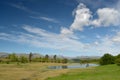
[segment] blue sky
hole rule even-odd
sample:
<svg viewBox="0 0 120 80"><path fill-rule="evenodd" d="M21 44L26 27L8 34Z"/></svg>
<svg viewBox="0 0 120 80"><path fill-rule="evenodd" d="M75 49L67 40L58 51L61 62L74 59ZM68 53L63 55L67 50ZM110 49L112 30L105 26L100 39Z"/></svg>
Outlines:
<svg viewBox="0 0 120 80"><path fill-rule="evenodd" d="M71 56L100 56L104 54L105 53L110 53L114 55L120 53L120 8L119 10L120 1L118 0L2 0L0 3L0 52L7 52L12 53L10 52L23 53L27 53L31 52L36 53L53 55L55 54L60 55L73 57Z"/></svg>

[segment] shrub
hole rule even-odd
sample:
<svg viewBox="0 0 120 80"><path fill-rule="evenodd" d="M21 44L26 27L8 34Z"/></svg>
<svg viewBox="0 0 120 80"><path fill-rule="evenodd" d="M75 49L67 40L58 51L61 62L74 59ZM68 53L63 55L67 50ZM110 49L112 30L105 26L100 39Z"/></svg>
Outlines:
<svg viewBox="0 0 120 80"><path fill-rule="evenodd" d="M100 62L101 65L114 64L115 60L114 56L113 56L110 54L107 53L105 54L101 57Z"/></svg>
<svg viewBox="0 0 120 80"><path fill-rule="evenodd" d="M28 61L28 59L24 56L20 56L20 62L23 63L27 63Z"/></svg>
<svg viewBox="0 0 120 80"><path fill-rule="evenodd" d="M116 61L116 63L119 67L120 65L120 58L117 58Z"/></svg>
<svg viewBox="0 0 120 80"><path fill-rule="evenodd" d="M10 59L11 62L17 62L18 60L18 55L17 57L15 53L12 54L9 54L8 59Z"/></svg>

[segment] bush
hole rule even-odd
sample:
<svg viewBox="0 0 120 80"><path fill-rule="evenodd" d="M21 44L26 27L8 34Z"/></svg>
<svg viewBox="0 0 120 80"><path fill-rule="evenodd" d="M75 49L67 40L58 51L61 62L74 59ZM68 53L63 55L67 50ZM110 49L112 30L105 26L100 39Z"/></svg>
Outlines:
<svg viewBox="0 0 120 80"><path fill-rule="evenodd" d="M23 63L27 63L28 61L28 59L24 56L20 56L20 62Z"/></svg>
<svg viewBox="0 0 120 80"><path fill-rule="evenodd" d="M113 55L112 57L112 55L107 53L108 54L105 54L101 57L100 62L101 65L114 64L115 63L115 59Z"/></svg>
<svg viewBox="0 0 120 80"><path fill-rule="evenodd" d="M120 58L116 59L116 63L119 67L120 65Z"/></svg>
<svg viewBox="0 0 120 80"><path fill-rule="evenodd" d="M18 60L18 55L17 57L15 53L12 54L9 54L8 59L10 59L11 62L17 62Z"/></svg>

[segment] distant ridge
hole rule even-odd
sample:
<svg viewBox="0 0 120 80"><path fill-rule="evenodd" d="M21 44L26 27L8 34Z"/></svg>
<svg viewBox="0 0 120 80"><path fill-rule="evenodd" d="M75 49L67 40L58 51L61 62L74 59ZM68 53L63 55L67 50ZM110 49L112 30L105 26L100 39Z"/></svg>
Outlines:
<svg viewBox="0 0 120 80"><path fill-rule="evenodd" d="M10 54L5 52L0 52L0 59L2 57L3 58L8 56Z"/></svg>
<svg viewBox="0 0 120 80"><path fill-rule="evenodd" d="M8 56L10 54L11 54L13 53L1 52L0 53L0 58L4 58ZM27 53L14 53L19 57L20 56L24 56L28 57L30 55ZM33 57L37 57L44 56L38 53L33 53Z"/></svg>

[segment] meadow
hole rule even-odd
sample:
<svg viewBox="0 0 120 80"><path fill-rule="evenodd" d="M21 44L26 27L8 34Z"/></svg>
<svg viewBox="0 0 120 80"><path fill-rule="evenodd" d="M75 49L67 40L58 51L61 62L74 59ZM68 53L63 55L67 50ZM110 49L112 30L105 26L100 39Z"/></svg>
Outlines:
<svg viewBox="0 0 120 80"><path fill-rule="evenodd" d="M59 63L34 63L36 62L32 63L19 64L15 63L5 64L0 64L0 80L45 80L46 78L51 77L57 76L61 74L65 74L68 70L53 70L55 71L46 68L47 66L60 65L65 65L61 63L57 64Z"/></svg>
<svg viewBox="0 0 120 80"><path fill-rule="evenodd" d="M9 64L0 64L0 80L119 80L120 78L120 66L118 66L115 64L102 66L94 67L90 67L82 69L61 69L57 70L47 69L48 66L62 65L66 65L68 64L56 63L28 63L22 64L13 63Z"/></svg>

